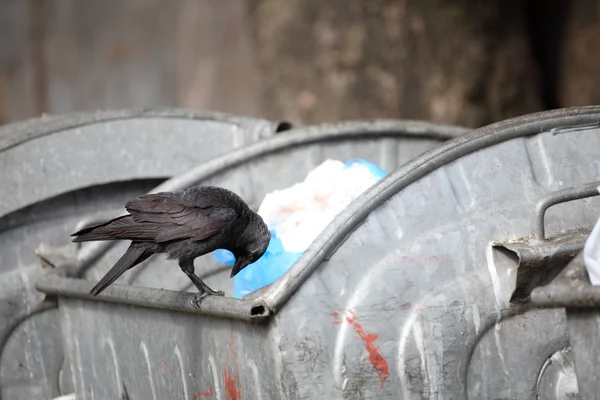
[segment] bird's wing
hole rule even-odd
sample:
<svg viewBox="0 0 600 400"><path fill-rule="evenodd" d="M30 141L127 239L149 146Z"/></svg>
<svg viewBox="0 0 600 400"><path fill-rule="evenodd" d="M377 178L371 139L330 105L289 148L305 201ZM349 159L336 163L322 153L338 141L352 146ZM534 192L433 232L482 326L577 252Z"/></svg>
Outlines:
<svg viewBox="0 0 600 400"><path fill-rule="evenodd" d="M127 202L125 207L132 217L133 221L144 225L148 224L159 228L155 238L155 242L164 242L174 240L192 238L196 240L203 240L216 234L224 227L234 220L237 214L232 208L221 206L217 204L212 204L208 201L202 201L200 206L185 205L173 197L172 193L157 193L144 195Z"/></svg>

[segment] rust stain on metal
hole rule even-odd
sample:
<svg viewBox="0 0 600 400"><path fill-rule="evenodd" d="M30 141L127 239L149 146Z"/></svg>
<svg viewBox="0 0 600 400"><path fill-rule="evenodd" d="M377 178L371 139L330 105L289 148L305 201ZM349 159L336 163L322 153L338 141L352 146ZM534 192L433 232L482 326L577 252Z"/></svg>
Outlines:
<svg viewBox="0 0 600 400"><path fill-rule="evenodd" d="M389 378L389 370L387 362L384 358L379 348L375 343L378 338L378 334L369 333L365 331L361 324L357 323L357 318L353 310L346 310L344 313L344 319L342 320L335 321L334 324L340 324L344 321L353 327L358 336L364 343L365 349L369 355L367 359L376 371L379 377L381 387L383 387L384 382ZM334 312L332 316L337 317L341 314Z"/></svg>
<svg viewBox="0 0 600 400"><path fill-rule="evenodd" d="M214 391L212 387L207 391L205 392L198 392L194 395L193 400L198 400L201 398L205 398L212 397L214 393Z"/></svg>

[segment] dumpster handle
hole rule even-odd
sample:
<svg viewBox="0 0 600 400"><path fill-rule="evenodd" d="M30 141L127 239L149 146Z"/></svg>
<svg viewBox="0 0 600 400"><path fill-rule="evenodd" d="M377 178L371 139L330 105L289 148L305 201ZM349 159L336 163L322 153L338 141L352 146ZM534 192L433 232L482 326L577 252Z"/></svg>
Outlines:
<svg viewBox="0 0 600 400"><path fill-rule="evenodd" d="M533 234L533 239L539 241L546 240L545 235L545 214L548 208L555 205L576 200L597 196L600 194L599 191L600 181L597 181L580 186L568 188L551 193L547 195L538 202L536 206L535 219Z"/></svg>
<svg viewBox="0 0 600 400"><path fill-rule="evenodd" d="M533 290L531 294L532 303L538 308L557 308L580 309L596 309L600 307L600 286L594 286L590 283L583 257L583 249L573 259L560 274L547 285L538 287Z"/></svg>

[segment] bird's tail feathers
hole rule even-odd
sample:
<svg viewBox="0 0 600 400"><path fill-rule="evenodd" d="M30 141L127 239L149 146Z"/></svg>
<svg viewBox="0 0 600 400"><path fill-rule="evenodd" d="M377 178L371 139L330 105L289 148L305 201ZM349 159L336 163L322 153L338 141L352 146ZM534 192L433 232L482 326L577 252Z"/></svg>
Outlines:
<svg viewBox="0 0 600 400"><path fill-rule="evenodd" d="M119 239L114 236L114 227L127 224L129 215L118 217L101 224L90 226L82 229L70 235L73 237L72 242L83 242L103 240L114 240Z"/></svg>
<svg viewBox="0 0 600 400"><path fill-rule="evenodd" d="M116 263L92 289L91 288L90 295L96 296L110 285L129 269L145 260L152 255L152 253L143 248L132 244L123 255Z"/></svg>

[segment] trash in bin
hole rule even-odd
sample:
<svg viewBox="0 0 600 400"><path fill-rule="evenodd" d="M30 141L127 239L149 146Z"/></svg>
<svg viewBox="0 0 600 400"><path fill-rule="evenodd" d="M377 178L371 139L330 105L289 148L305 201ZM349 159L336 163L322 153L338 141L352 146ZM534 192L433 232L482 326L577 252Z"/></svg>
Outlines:
<svg viewBox="0 0 600 400"><path fill-rule="evenodd" d="M600 285L600 218L599 218L587 239L584 248L584 262L592 285ZM600 192L600 187L598 187L598 191Z"/></svg>
<svg viewBox="0 0 600 400"><path fill-rule="evenodd" d="M291 266L334 218L341 211L357 197L376 182L388 174L372 163L359 159L352 159L345 163L335 160L327 160L308 173L304 181L282 190L277 190L266 195L258 211L268 225L272 235L271 241L264 255L258 260L241 271L234 279L234 296L240 298L248 294L272 283L285 274ZM217 261L232 266L236 258L229 251L220 249L214 252Z"/></svg>

